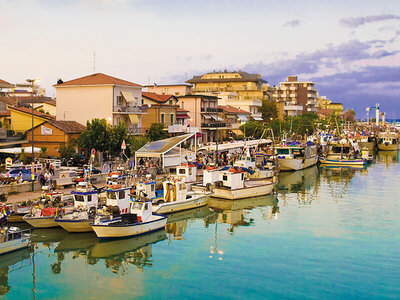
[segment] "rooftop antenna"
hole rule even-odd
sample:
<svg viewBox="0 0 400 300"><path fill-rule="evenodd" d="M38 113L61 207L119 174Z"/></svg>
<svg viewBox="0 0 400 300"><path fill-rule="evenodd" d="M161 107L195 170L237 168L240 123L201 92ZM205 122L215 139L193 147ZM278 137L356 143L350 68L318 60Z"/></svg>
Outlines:
<svg viewBox="0 0 400 300"><path fill-rule="evenodd" d="M93 53L93 74L97 73L96 72L96 55L94 51Z"/></svg>

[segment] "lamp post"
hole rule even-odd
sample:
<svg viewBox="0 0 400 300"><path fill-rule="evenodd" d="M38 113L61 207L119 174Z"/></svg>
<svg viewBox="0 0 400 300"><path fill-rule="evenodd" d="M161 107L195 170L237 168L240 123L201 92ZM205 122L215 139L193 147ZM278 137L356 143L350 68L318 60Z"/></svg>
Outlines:
<svg viewBox="0 0 400 300"><path fill-rule="evenodd" d="M31 171L32 177L32 193L34 190L34 183L35 175L34 177L35 172L34 165L34 131L33 133L34 124L34 85L40 81L39 79L27 79L26 81L29 83L31 83L32 93L32 102L31 106L32 122L31 136L32 138L32 167Z"/></svg>

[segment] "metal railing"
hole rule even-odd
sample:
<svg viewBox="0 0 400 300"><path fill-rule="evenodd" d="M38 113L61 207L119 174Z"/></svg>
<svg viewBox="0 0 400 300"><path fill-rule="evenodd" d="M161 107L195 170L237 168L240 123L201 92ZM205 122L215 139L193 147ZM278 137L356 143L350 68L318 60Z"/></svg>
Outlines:
<svg viewBox="0 0 400 300"><path fill-rule="evenodd" d="M122 112L135 113L139 114L148 112L147 111L147 106L113 106L113 112Z"/></svg>
<svg viewBox="0 0 400 300"><path fill-rule="evenodd" d="M221 112L224 111L220 108L212 108L210 107L206 108L202 107L201 110L201 112Z"/></svg>
<svg viewBox="0 0 400 300"><path fill-rule="evenodd" d="M219 128L226 127L226 123L202 123L201 127L206 128Z"/></svg>

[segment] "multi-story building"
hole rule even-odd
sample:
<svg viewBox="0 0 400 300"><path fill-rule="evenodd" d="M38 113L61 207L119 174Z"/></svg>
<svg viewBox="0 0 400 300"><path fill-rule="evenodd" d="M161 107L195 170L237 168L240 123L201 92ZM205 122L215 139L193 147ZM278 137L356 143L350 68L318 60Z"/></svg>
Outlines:
<svg viewBox="0 0 400 300"><path fill-rule="evenodd" d="M93 74L64 82L60 81L55 85L57 96L57 120L63 120L76 121L83 124L95 118L104 119L112 125L116 125L119 121L126 123L129 134L143 134L142 123L142 116L147 113L147 106L142 106L142 86L138 84L100 73Z"/></svg>
<svg viewBox="0 0 400 300"><path fill-rule="evenodd" d="M227 132L231 131L236 134L240 134L242 133L239 128L241 124L245 123L251 117L251 113L235 107L231 106L221 106L220 104L219 108L223 109L222 110L222 111L219 115L223 120L226 124Z"/></svg>
<svg viewBox="0 0 400 300"><path fill-rule="evenodd" d="M1 79L0 80L0 96L4 96L15 86L13 85L8 82Z"/></svg>
<svg viewBox="0 0 400 300"><path fill-rule="evenodd" d="M146 92L142 92L142 103L148 107L146 117L142 119L142 127L147 131L153 123L160 123L167 127L172 125L176 123L176 111L179 105L177 105L178 100L175 96L171 95L162 95L154 93Z"/></svg>
<svg viewBox="0 0 400 300"><path fill-rule="evenodd" d="M217 72L213 72L204 74L199 76L195 76L186 82L194 85L193 92L195 94L201 94L214 95L219 97L219 104L225 106L229 105L250 112L252 118L262 121L262 115L258 110L262 105L262 100L269 100L271 95L271 88L264 79L263 81L260 74L251 74L241 71L225 72Z"/></svg>
<svg viewBox="0 0 400 300"><path fill-rule="evenodd" d="M157 84L152 84L154 85L147 85L145 86L149 92L160 94L165 95L163 94L168 94L176 96L183 96L192 94L192 86L189 84L165 84L161 85Z"/></svg>
<svg viewBox="0 0 400 300"><path fill-rule="evenodd" d="M340 116L342 115L344 110L343 105L342 103L334 102L333 102L325 97L326 96L323 96L317 99L319 108L321 113L326 116L327 115L334 113L335 115Z"/></svg>
<svg viewBox="0 0 400 300"><path fill-rule="evenodd" d="M46 90L45 88L41 88L38 84L34 84L32 89L32 83L16 83L8 94L12 97L33 97L31 96L45 97L46 95Z"/></svg>
<svg viewBox="0 0 400 300"><path fill-rule="evenodd" d="M204 143L217 141L222 139L226 125L222 118L218 114L223 111L218 106L218 99L216 96L202 95L185 95L177 98L179 99L181 108L187 110L187 115L191 118L187 120L188 127L197 128L202 135L198 141Z"/></svg>
<svg viewBox="0 0 400 300"><path fill-rule="evenodd" d="M317 101L318 95L317 90L314 86L315 84L310 81L298 81L296 76L289 76L287 82L281 82L279 87L276 87L275 91L272 98L278 102L284 102L284 114L287 116L293 116L300 115L307 112L318 112L318 105Z"/></svg>

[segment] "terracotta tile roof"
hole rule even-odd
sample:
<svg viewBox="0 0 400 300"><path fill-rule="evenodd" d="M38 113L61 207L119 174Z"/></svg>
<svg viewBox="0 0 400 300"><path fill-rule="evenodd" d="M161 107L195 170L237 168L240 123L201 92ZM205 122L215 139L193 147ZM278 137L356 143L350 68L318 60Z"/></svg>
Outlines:
<svg viewBox="0 0 400 300"><path fill-rule="evenodd" d="M167 102L170 98L175 97L172 95L165 95L153 93L147 92L142 92L142 96L147 98L156 102L163 103Z"/></svg>
<svg viewBox="0 0 400 300"><path fill-rule="evenodd" d="M88 128L87 127L75 121L62 121L52 120L48 120L34 127L35 128L45 124L50 124L67 134L79 134L86 130ZM31 132L32 129L27 130Z"/></svg>
<svg viewBox="0 0 400 300"><path fill-rule="evenodd" d="M18 105L18 99L14 97L8 97L0 96L0 102L3 102L7 104L15 106Z"/></svg>
<svg viewBox="0 0 400 300"><path fill-rule="evenodd" d="M176 112L179 113L177 112L184 113L188 112L190 111L182 108L177 108Z"/></svg>
<svg viewBox="0 0 400 300"><path fill-rule="evenodd" d="M114 77L101 73L98 73L94 74L75 79L68 81L66 81L61 84L52 85L55 87L70 86L74 86L97 85L123 85L139 87L144 87L140 85L132 82L131 82Z"/></svg>
<svg viewBox="0 0 400 300"><path fill-rule="evenodd" d="M15 86L13 85L8 82L1 79L0 80L0 87L5 88L11 88Z"/></svg>
<svg viewBox="0 0 400 300"><path fill-rule="evenodd" d="M55 106L56 106L56 101L53 99L47 99L49 100L45 100L42 102L50 105Z"/></svg>
<svg viewBox="0 0 400 300"><path fill-rule="evenodd" d="M228 113L239 114L251 114L251 113L237 108L232 106L228 106L230 105L226 106L219 106L219 108L222 108L224 112Z"/></svg>
<svg viewBox="0 0 400 300"><path fill-rule="evenodd" d="M34 110L33 109L33 114L38 117L49 120L55 120L55 117L48 114L44 113ZM25 113L30 115L32 114L32 110L30 108L24 107L9 107L10 110L14 110Z"/></svg>
<svg viewBox="0 0 400 300"><path fill-rule="evenodd" d="M4 111L0 112L0 117L7 117L11 115L10 111L6 110L8 111Z"/></svg>

